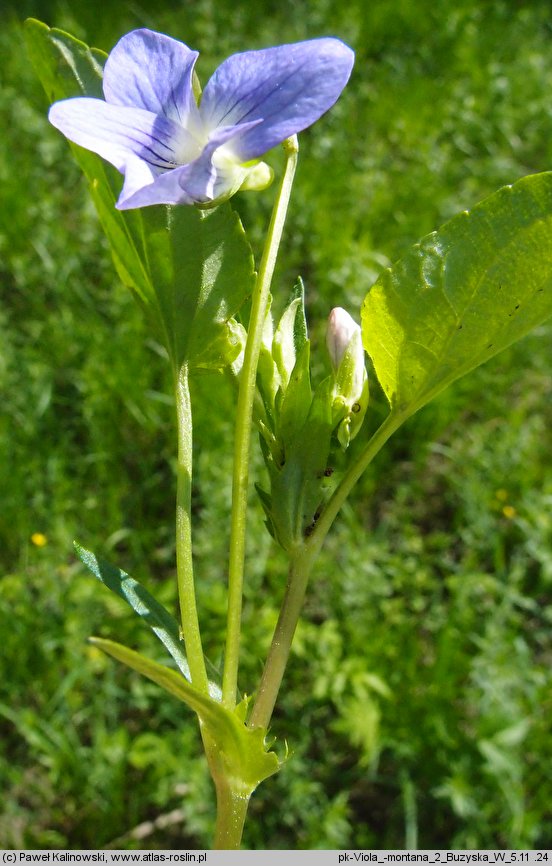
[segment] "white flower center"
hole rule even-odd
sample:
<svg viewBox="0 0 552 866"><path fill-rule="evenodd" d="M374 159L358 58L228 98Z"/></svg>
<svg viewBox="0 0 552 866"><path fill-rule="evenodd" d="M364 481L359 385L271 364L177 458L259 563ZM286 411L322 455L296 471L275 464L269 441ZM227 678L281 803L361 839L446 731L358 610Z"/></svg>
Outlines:
<svg viewBox="0 0 552 866"><path fill-rule="evenodd" d="M174 152L176 165L185 165L193 161L199 157L207 141L207 137L201 135L199 130L191 130L181 126L178 137L174 142Z"/></svg>

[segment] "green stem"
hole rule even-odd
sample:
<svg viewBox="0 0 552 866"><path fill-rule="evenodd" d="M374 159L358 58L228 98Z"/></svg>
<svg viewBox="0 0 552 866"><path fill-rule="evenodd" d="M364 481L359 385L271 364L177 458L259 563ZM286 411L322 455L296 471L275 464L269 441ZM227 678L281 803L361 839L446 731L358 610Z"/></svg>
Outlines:
<svg viewBox="0 0 552 866"><path fill-rule="evenodd" d="M245 542L252 419L258 361L262 340L262 334L270 296L270 287L287 212L297 161L298 148L297 137L293 137L284 142L286 157L285 170L277 194L252 298L252 305L237 405L234 456L229 564L229 576L227 630L223 684L223 703L230 708L235 707L238 674L245 550Z"/></svg>
<svg viewBox="0 0 552 866"><path fill-rule="evenodd" d="M401 425L408 416L398 413L390 413L370 439L363 450L349 467L338 486L326 504L309 539L309 543L316 544L320 549L339 511L353 488L365 470L391 436Z"/></svg>
<svg viewBox="0 0 552 866"><path fill-rule="evenodd" d="M400 426L405 417L391 414L375 433L357 459L350 467L325 507L312 533L304 544L291 555L287 587L279 617L263 672L256 700L249 721L251 727L268 727L288 660L292 642L302 607L311 570L336 516L353 487L369 464L395 430Z"/></svg>
<svg viewBox="0 0 552 866"><path fill-rule="evenodd" d="M289 656L292 642L304 600L309 577L319 549L311 547L310 543L305 543L291 556L285 595L262 676L254 706L248 724L252 727L268 728Z"/></svg>
<svg viewBox="0 0 552 866"><path fill-rule="evenodd" d="M216 789L217 797L217 815L214 846L214 850L238 850L240 846L244 825L250 798L239 793L224 785L217 785Z"/></svg>
<svg viewBox="0 0 552 866"><path fill-rule="evenodd" d="M241 839L251 793L251 789L232 776L228 771L220 745L205 726L201 724L201 732L208 764L216 790L217 808L215 837L212 849L219 850L236 850L240 848Z"/></svg>
<svg viewBox="0 0 552 866"><path fill-rule="evenodd" d="M176 532L177 583L181 615L181 627L192 681L194 685L204 693L208 693L208 683L200 633L195 595L192 552L191 519L192 447L192 416L187 367L184 365L178 372L175 382L178 450L177 467Z"/></svg>

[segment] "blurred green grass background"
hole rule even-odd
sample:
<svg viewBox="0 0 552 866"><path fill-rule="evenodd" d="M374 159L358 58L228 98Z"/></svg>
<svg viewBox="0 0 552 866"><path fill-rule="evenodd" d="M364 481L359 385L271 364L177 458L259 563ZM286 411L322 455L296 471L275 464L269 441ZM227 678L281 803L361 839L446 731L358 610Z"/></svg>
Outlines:
<svg viewBox="0 0 552 866"><path fill-rule="evenodd" d="M89 633L118 638L162 661L163 651L120 602L89 578L71 553L75 537L138 577L171 607L173 603L173 421L166 365L130 296L118 283L83 182L60 135L46 121L47 105L25 54L20 23L30 14L108 51L124 32L143 25L164 31L202 51L198 71L203 81L228 53L323 35L339 35L358 53L353 79L334 111L301 137L300 167L274 292L281 306L299 272L305 278L316 362L322 371L324 319L333 304L355 313L379 270L454 213L525 174L552 168L552 15L549 2L395 0L296 3L291 0L155 0L91 3L80 0L4 0L1 13L0 166L0 629L0 848L205 847L213 827L213 797L194 722L184 707L86 645ZM545 326L454 387L400 430L362 482L335 527L316 570L272 730L293 752L282 773L254 794L244 846L254 848L552 848L551 722L552 522L550 326ZM200 608L208 651L216 661L222 647L225 606L224 569L228 522L232 394L207 377L196 386L206 405L195 413L197 449L194 501ZM244 629L242 689L248 689L258 676L285 582L283 558L271 545L254 502ZM236 205L258 250L271 204L271 194L237 196ZM373 385L372 418L383 415L383 400ZM208 399L216 386L220 412Z"/></svg>

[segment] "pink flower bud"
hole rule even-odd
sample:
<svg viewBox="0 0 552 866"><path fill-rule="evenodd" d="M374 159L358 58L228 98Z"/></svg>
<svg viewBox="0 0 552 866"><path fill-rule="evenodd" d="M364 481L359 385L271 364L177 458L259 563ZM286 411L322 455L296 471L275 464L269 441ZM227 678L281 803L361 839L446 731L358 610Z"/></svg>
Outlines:
<svg viewBox="0 0 552 866"><path fill-rule="evenodd" d="M343 357L355 333L359 332L360 328L347 311L340 307L332 308L328 321L327 333L326 337L327 347L334 370L337 371Z"/></svg>

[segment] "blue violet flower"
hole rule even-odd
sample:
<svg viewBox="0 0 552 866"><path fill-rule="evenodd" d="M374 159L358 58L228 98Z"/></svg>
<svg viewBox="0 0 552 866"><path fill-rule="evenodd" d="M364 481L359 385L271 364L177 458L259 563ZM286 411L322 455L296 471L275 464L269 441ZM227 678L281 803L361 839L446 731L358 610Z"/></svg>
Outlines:
<svg viewBox="0 0 552 866"><path fill-rule="evenodd" d="M122 37L106 60L103 83L105 100L81 97L59 101L50 108L49 119L69 140L100 155L124 174L124 185L116 206L121 210L157 204L178 204L214 206L241 189L263 189L270 183L273 171L258 159L273 147L311 125L335 103L347 82L355 59L352 50L336 38L323 38L232 55L220 65L205 87L198 106L193 90L194 65L199 53L168 36L141 28Z"/></svg>

